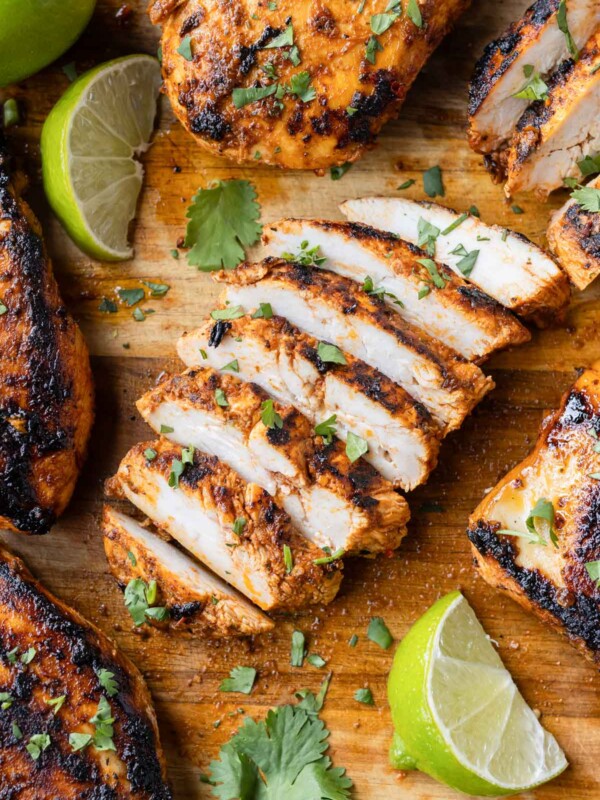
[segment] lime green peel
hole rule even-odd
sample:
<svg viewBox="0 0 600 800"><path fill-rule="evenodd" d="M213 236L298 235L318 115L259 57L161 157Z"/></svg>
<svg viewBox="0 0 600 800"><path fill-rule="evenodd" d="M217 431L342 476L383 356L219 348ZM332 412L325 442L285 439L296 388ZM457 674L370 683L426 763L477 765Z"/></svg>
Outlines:
<svg viewBox="0 0 600 800"><path fill-rule="evenodd" d="M157 59L144 55L132 55L105 63L84 74L73 83L53 108L43 127L41 142L44 187L50 204L71 237L87 254L100 260L115 261L131 258L133 251L128 242L128 227L135 214L143 177L143 169L137 158L147 147L153 130L161 81L160 68Z"/></svg>
<svg viewBox="0 0 600 800"><path fill-rule="evenodd" d="M397 649L388 683L388 692L395 732L390 752L391 766L403 770L418 769L457 791L476 796L505 796L527 791L556 777L567 767L566 758L553 736L544 729L521 695L465 598L457 591L438 600L410 630Z"/></svg>

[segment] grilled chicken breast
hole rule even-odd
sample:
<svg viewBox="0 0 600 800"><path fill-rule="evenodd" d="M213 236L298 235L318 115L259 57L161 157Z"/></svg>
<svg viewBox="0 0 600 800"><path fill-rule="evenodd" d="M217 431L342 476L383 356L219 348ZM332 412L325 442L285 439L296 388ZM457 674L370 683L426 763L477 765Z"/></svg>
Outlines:
<svg viewBox="0 0 600 800"><path fill-rule="evenodd" d="M168 628L178 632L184 630L204 637L223 638L234 636L261 634L274 628L272 621L222 580L173 545L126 515L109 506L105 506L102 523L105 551L112 574L123 588L132 580L140 579L148 584L154 580L158 586L155 606L167 607L169 613Z"/></svg>
<svg viewBox="0 0 600 800"><path fill-rule="evenodd" d="M340 562L322 565L314 563L325 557L325 553L306 539L293 528L286 513L277 506L269 494L257 485L246 483L232 470L216 458L197 451L187 452L163 439L134 446L123 459L108 491L119 491L157 525L180 543L184 548L264 610L291 610L315 603L328 603L336 596L341 580ZM294 565L290 572L286 546Z"/></svg>
<svg viewBox="0 0 600 800"><path fill-rule="evenodd" d="M254 163L255 153L260 153L261 162L289 168L319 169L356 160L375 139L383 124L397 113L409 89L425 62L469 3L465 0L419 0L413 14L389 12L381 17L385 4L371 0L359 4L333 0L327 3L280 0L275 4L246 0L226 4L220 0L154 0L150 4L151 20L162 25L162 64L166 90L177 117L203 147L237 161Z"/></svg>
<svg viewBox="0 0 600 800"><path fill-rule="evenodd" d="M236 377L207 368L192 368L180 375L168 377L137 402L138 411L155 431L168 430L165 436L170 440L186 446L192 445L217 458L238 472L244 480L257 484L270 493L289 515L294 526L305 536L320 546L352 553L385 551L396 548L405 534L409 515L408 503L363 458L350 463L341 440L334 439L328 445L321 436L316 436L309 420L292 407L274 403L273 411L280 419L270 428L262 422L264 404L270 396L254 384L244 383Z"/></svg>
<svg viewBox="0 0 600 800"><path fill-rule="evenodd" d="M450 348L417 329L397 315L389 312L381 298L370 296L352 281L318 269L274 259L267 259L259 264L245 264L232 271L218 273L216 278L226 284L225 301L249 310L259 308L260 303L267 297L275 313L285 317L292 323L325 342L336 342L343 350L368 363L396 382L427 408L446 430L452 430L460 426L465 417L493 385L477 366L466 361ZM422 267L422 281L428 285L429 273Z"/></svg>
<svg viewBox="0 0 600 800"><path fill-rule="evenodd" d="M487 45L481 58L476 65L469 89L469 143L476 152L490 154L502 149L510 139L515 126L531 101L525 98L514 96L520 93L527 81L525 74L531 68L544 78L551 74L559 64L570 56L566 37L559 27L557 17L560 0L537 0L502 36ZM570 32L577 48L581 49L587 40L600 25L600 7L597 0L569 0L567 7L567 19Z"/></svg>
<svg viewBox="0 0 600 800"><path fill-rule="evenodd" d="M0 794L8 800L130 800L169 800L172 796L166 783L165 768L154 711L149 693L139 672L100 631L47 592L30 574L23 562L0 548L0 690L3 694L3 705L0 714Z"/></svg>
<svg viewBox="0 0 600 800"><path fill-rule="evenodd" d="M592 660L600 663L600 586L592 580L586 569L586 563L600 560L600 530L597 517L600 500L600 449L597 444L600 431L600 373L591 370L582 374L564 399L561 408L545 421L535 448L531 454L505 477L487 496L471 516L468 533L482 575L489 584L506 590L516 601L559 629ZM552 504L554 519L552 536L542 529L529 532L527 521L536 505L542 499ZM503 530L509 530L521 535L506 535Z"/></svg>
<svg viewBox="0 0 600 800"><path fill-rule="evenodd" d="M346 365L322 362L317 353L318 342L279 317L256 319L244 317L230 321L209 322L180 338L177 347L180 358L189 366L203 364L218 369L234 360L238 362L239 376L242 380L255 383L285 405L293 405L316 426L336 415L336 436L346 442L350 432L368 442L368 451L362 456L393 484L407 490L423 483L437 462L441 432L424 407L386 376L346 353Z"/></svg>
<svg viewBox="0 0 600 800"><path fill-rule="evenodd" d="M552 214L547 233L547 237L550 248L577 288L584 290L600 273L600 213L587 211L574 199L570 199L563 207ZM600 190L600 176L586 185L590 188Z"/></svg>
<svg viewBox="0 0 600 800"><path fill-rule="evenodd" d="M15 176L0 127L0 528L35 534L46 534L70 500L85 454L93 417L93 388L88 352L81 333L62 301L43 242L39 223L20 196L23 186Z"/></svg>
<svg viewBox="0 0 600 800"><path fill-rule="evenodd" d="M547 100L534 103L520 118L507 153L507 162L505 192L508 197L519 191L535 190L537 196L543 199L553 190L562 186L565 177L580 177L579 162L587 156L595 156L600 149L600 30L588 40L576 62L566 61L553 77Z"/></svg>
<svg viewBox="0 0 600 800"><path fill-rule="evenodd" d="M544 326L564 314L570 298L568 279L550 256L521 234L496 226L487 225L475 216L465 216L435 203L417 203L410 200L383 197L351 200L344 203L340 209L350 220L378 226L416 244L420 241L419 228L420 219L434 227L434 231L429 230L436 259L461 275L459 264L465 252L479 251L474 264L465 279L515 313Z"/></svg>
<svg viewBox="0 0 600 800"><path fill-rule="evenodd" d="M372 295L383 297L389 307L415 326L445 343L469 360L480 361L498 349L528 341L531 335L512 314L499 304L455 275L448 276L443 287L438 287L423 297L422 267L417 260L428 257L423 250L388 233L356 223L285 219L264 227L263 240L264 254L270 256L295 255L302 254L302 243L309 242L310 248L319 247L320 267L359 282Z"/></svg>

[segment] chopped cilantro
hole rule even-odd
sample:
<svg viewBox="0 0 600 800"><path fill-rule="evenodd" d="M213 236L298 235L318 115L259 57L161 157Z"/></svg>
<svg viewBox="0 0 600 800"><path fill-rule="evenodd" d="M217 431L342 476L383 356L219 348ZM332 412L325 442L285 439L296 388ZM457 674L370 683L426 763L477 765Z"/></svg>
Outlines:
<svg viewBox="0 0 600 800"><path fill-rule="evenodd" d="M311 653L306 658L307 662L313 666L319 669L323 668L327 664L326 660L322 658L319 654Z"/></svg>
<svg viewBox="0 0 600 800"><path fill-rule="evenodd" d="M245 528L247 524L247 520L243 517L237 517L234 521L232 528L235 535L240 536Z"/></svg>
<svg viewBox="0 0 600 800"><path fill-rule="evenodd" d="M348 641L348 645L353 648L355 648L358 643L359 639L360 638L356 635L358 634L353 634Z"/></svg>
<svg viewBox="0 0 600 800"><path fill-rule="evenodd" d="M387 31L401 15L399 0L394 5L391 11L373 15L370 20L370 26L373 34L380 35Z"/></svg>
<svg viewBox="0 0 600 800"><path fill-rule="evenodd" d="M371 64L375 65L376 61L376 57L377 52L381 52L383 49L383 47L375 35L371 35L367 43L365 57Z"/></svg>
<svg viewBox="0 0 600 800"><path fill-rule="evenodd" d="M352 167L352 163L346 161L343 165L333 166L330 169L330 175L332 180L336 181L341 179Z"/></svg>
<svg viewBox="0 0 600 800"><path fill-rule="evenodd" d="M18 105L15 98L8 98L3 105L3 124L5 129L13 126L19 123L19 118L20 118Z"/></svg>
<svg viewBox="0 0 600 800"><path fill-rule="evenodd" d="M290 46L294 44L294 36L293 25L290 23L281 34L277 36L268 44L264 46L264 49L280 48L281 47Z"/></svg>
<svg viewBox="0 0 600 800"><path fill-rule="evenodd" d="M152 448L146 448L144 451L144 456L147 461L153 461L157 456L157 451Z"/></svg>
<svg viewBox="0 0 600 800"><path fill-rule="evenodd" d="M36 648L30 647L22 654L20 659L23 664L26 665L30 664L33 660L36 654Z"/></svg>
<svg viewBox="0 0 600 800"><path fill-rule="evenodd" d="M266 86L258 87L234 88L232 92L232 99L234 105L238 110L252 103L259 101L275 94L278 89L278 83L273 83Z"/></svg>
<svg viewBox="0 0 600 800"><path fill-rule="evenodd" d="M6 692L0 692L0 710L7 710L13 705L14 699L10 693Z"/></svg>
<svg viewBox="0 0 600 800"><path fill-rule="evenodd" d="M441 289L445 288L447 281L438 269L437 265L433 260L425 258L421 258L416 261L423 266L427 271L433 283L437 288Z"/></svg>
<svg viewBox="0 0 600 800"><path fill-rule="evenodd" d="M98 310L104 313L117 313L118 307L116 303L112 300L108 298L103 297L99 303Z"/></svg>
<svg viewBox="0 0 600 800"><path fill-rule="evenodd" d="M63 695L56 698L51 698L45 701L46 704L53 708L53 714L56 715L60 710L64 704L67 695Z"/></svg>
<svg viewBox="0 0 600 800"><path fill-rule="evenodd" d="M210 315L213 320L234 320L240 318L245 315L244 309L239 305L234 306L229 306L222 309L214 309Z"/></svg>
<svg viewBox="0 0 600 800"><path fill-rule="evenodd" d="M515 204L513 204L512 206L511 204L511 209L515 214L520 215L524 213L524 210L519 206Z"/></svg>
<svg viewBox="0 0 600 800"><path fill-rule="evenodd" d="M288 544L283 544L283 550L284 562L286 570L286 574L290 574L293 570L294 565L293 554L291 549Z"/></svg>
<svg viewBox="0 0 600 800"><path fill-rule="evenodd" d="M404 190L410 187L415 184L416 181L413 179L408 179L396 188L399 190Z"/></svg>
<svg viewBox="0 0 600 800"><path fill-rule="evenodd" d="M369 687L365 688L361 688L355 691L354 695L354 699L359 702L366 705L374 706L374 699L371 691Z"/></svg>
<svg viewBox="0 0 600 800"><path fill-rule="evenodd" d="M193 61L193 55L191 45L192 40L190 36L185 36L187 37L183 38L178 48L177 47L177 51L185 60L189 61Z"/></svg>
<svg viewBox="0 0 600 800"><path fill-rule="evenodd" d="M306 71L302 71L291 76L289 87L286 87L288 93L295 96L304 103L307 103L315 99L317 95L315 89L311 85L311 78L310 73Z"/></svg>
<svg viewBox="0 0 600 800"><path fill-rule="evenodd" d="M383 619L380 617L373 617L370 621L367 632L367 635L369 639L380 647L385 650L389 649L393 642L393 638Z"/></svg>
<svg viewBox="0 0 600 800"><path fill-rule="evenodd" d="M302 667L305 656L305 636L300 630L294 630L292 635L290 661L292 667Z"/></svg>
<svg viewBox="0 0 600 800"><path fill-rule="evenodd" d="M232 692L250 695L256 679L257 673L255 669L251 667L241 666L236 666L230 672L229 678L223 680L219 687L219 691L224 692Z"/></svg>
<svg viewBox="0 0 600 800"><path fill-rule="evenodd" d="M124 602L136 626L140 626L145 622L148 617L152 618L156 618L156 610L150 608L156 600L156 583L153 581L148 584L140 578L135 578L128 583L124 593ZM168 609L161 609L161 615L165 620L168 614Z"/></svg>
<svg viewBox="0 0 600 800"><path fill-rule="evenodd" d="M222 372L223 371L232 371L239 374L240 369L238 360L234 359L220 368Z"/></svg>
<svg viewBox="0 0 600 800"><path fill-rule="evenodd" d="M314 266L319 267L328 260L321 253L319 245L311 247L308 240L303 240L298 251L294 254L287 252L283 253L282 257L287 261L305 266Z"/></svg>
<svg viewBox="0 0 600 800"><path fill-rule="evenodd" d="M172 488L179 488L179 483L181 476L184 472L185 466L181 459L174 458L171 465L171 468L168 480L168 485Z"/></svg>
<svg viewBox="0 0 600 800"><path fill-rule="evenodd" d="M597 189L589 187L583 187L572 192L571 196L581 207L585 211L594 213L600 212L600 189Z"/></svg>
<svg viewBox="0 0 600 800"><path fill-rule="evenodd" d="M225 408L229 407L229 404L227 398L223 389L217 388L214 394L215 398L215 402L221 407Z"/></svg>
<svg viewBox="0 0 600 800"><path fill-rule="evenodd" d="M512 95L517 98L526 99L534 101L546 99L548 95L548 86L541 77L534 69L533 65L525 65L523 68L524 75L527 80L519 91Z"/></svg>
<svg viewBox="0 0 600 800"><path fill-rule="evenodd" d="M135 321L140 322L144 321L146 317L143 310L139 307L134 310L132 315Z"/></svg>
<svg viewBox="0 0 600 800"><path fill-rule="evenodd" d="M567 16L567 4L566 0L560 0L559 6L557 12L557 23L560 31L564 34L566 41L568 50L573 59L577 61L579 56L579 52L569 28Z"/></svg>
<svg viewBox="0 0 600 800"><path fill-rule="evenodd" d="M346 454L350 461L353 463L359 458L368 452L369 448L367 441L360 437L350 431L347 435L346 446Z"/></svg>
<svg viewBox="0 0 600 800"><path fill-rule="evenodd" d="M252 319L260 319L258 318L271 319L273 316L273 312L272 307L270 303L260 303L258 308L252 315Z"/></svg>
<svg viewBox="0 0 600 800"><path fill-rule="evenodd" d="M423 23L421 11L417 0L408 0L406 8L406 13L416 27L421 28L423 27Z"/></svg>
<svg viewBox="0 0 600 800"><path fill-rule="evenodd" d="M430 168L423 173L423 184L425 193L432 198L439 196L444 197L445 191L443 184L441 168L437 165Z"/></svg>
<svg viewBox="0 0 600 800"><path fill-rule="evenodd" d="M458 216L456 220L455 220L441 232L441 235L445 236L447 235L457 228L468 218L469 214L465 212Z"/></svg>
<svg viewBox="0 0 600 800"><path fill-rule="evenodd" d="M161 423L160 430L160 434L166 434L173 433L174 431L174 427L162 424Z"/></svg>
<svg viewBox="0 0 600 800"><path fill-rule="evenodd" d="M266 427L270 429L276 428L281 429L283 428L283 418L276 412L273 399L267 399L261 403L261 420Z"/></svg>
<svg viewBox="0 0 600 800"><path fill-rule="evenodd" d="M347 365L347 360L341 350L335 345L320 341L318 344L317 349L317 355L323 363L334 363L343 365Z"/></svg>
<svg viewBox="0 0 600 800"><path fill-rule="evenodd" d="M74 752L76 752L84 749L91 744L93 740L93 736L91 734L83 733L71 733L69 736L69 744Z"/></svg>
<svg viewBox="0 0 600 800"><path fill-rule="evenodd" d="M316 425L314 430L316 435L322 436L325 443L330 445L336 432L337 415L334 414L322 422Z"/></svg>
<svg viewBox="0 0 600 800"><path fill-rule="evenodd" d="M30 738L28 743L25 748L29 754L32 760L37 761L41 755L41 753L49 747L51 743L50 736L47 734L33 734Z"/></svg>
<svg viewBox="0 0 600 800"><path fill-rule="evenodd" d="M119 689L114 673L103 668L99 670L97 674L101 685L109 696L110 697L117 696Z"/></svg>
<svg viewBox="0 0 600 800"><path fill-rule="evenodd" d="M132 289L117 289L117 294L122 302L130 307L144 299L144 289L134 288Z"/></svg>
<svg viewBox="0 0 600 800"><path fill-rule="evenodd" d="M478 257L480 250L473 250L466 255L457 262L456 266L462 274L466 277L470 276L472 272Z"/></svg>
<svg viewBox="0 0 600 800"><path fill-rule="evenodd" d="M547 539L549 539L555 547L558 547L558 538L554 528L555 516L555 511L552 503L545 498L541 498L537 502L533 509L531 509L525 523L527 530L526 532L507 529L500 529L497 533L524 539L532 543L544 546L547 544Z"/></svg>
<svg viewBox="0 0 600 800"><path fill-rule="evenodd" d="M260 216L260 208L256 200L256 192L252 184L244 180L219 181L210 188L200 189L192 199L192 203L187 212L188 222L185 239L185 246L191 248L188 254L188 263L204 271L210 271L237 266L244 258L244 248L255 244L261 236L262 227L258 221Z"/></svg>
<svg viewBox="0 0 600 800"><path fill-rule="evenodd" d="M11 728L12 726L12 732L13 738L17 741L21 740L23 736L22 732L17 723L13 722Z"/></svg>
<svg viewBox="0 0 600 800"><path fill-rule="evenodd" d="M330 548L324 548L325 552L327 552L326 556L319 558L313 560L313 563L318 566L326 565L335 562L341 558L345 555L345 551L342 547L333 553L332 554Z"/></svg>
<svg viewBox="0 0 600 800"><path fill-rule="evenodd" d="M142 283L150 289L150 293L152 297L161 297L167 294L170 288L170 286L166 284L152 282L143 280Z"/></svg>
<svg viewBox="0 0 600 800"><path fill-rule="evenodd" d="M440 229L436 226L421 217L418 220L418 225L417 229L418 235L417 245L421 247L431 256L435 255L436 241L440 233Z"/></svg>
<svg viewBox="0 0 600 800"><path fill-rule="evenodd" d="M596 582L599 589L600 587L600 561L595 561L587 562L585 566L588 574L591 580Z"/></svg>

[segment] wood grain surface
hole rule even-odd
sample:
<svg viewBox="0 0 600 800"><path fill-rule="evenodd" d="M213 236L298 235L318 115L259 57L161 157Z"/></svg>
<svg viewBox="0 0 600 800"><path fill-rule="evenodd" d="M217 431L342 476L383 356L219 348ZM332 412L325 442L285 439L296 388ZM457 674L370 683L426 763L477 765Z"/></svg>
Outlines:
<svg viewBox="0 0 600 800"><path fill-rule="evenodd" d="M145 674L155 700L175 797L180 800L211 797L210 788L199 778L246 713L259 717L272 705L291 701L295 690L306 687L316 690L324 676L315 667L292 668L288 662L292 629L304 630L311 649L327 658L333 677L323 715L331 734L331 756L354 779L356 800L450 800L456 795L421 774L396 775L386 763L391 727L384 686L392 657L365 638L370 616L383 615L397 641L440 595L457 588L463 589L526 698L567 752L572 767L556 781L527 795L528 800L591 800L600 796L600 712L596 670L557 635L476 577L465 532L467 518L487 489L530 450L545 411L555 406L578 369L599 358L600 287L576 294L565 327L536 333L528 346L496 356L487 367L498 386L460 430L445 441L440 464L427 485L408 497L413 513L409 535L393 558L349 561L340 597L329 607L280 621L274 633L259 640L216 644L133 628L119 591L108 575L97 524L105 480L130 445L150 435L136 414L133 401L165 368L174 367L175 337L200 321L212 306L217 292L210 279L169 254L185 229L185 211L195 190L216 178L243 177L256 183L265 221L288 215L340 218L338 202L370 193L392 195L407 177L417 181L403 196L423 199L421 172L436 163L443 168L447 204L463 211L475 202L484 220L514 227L541 243L550 210L566 199L560 193L546 206L527 196L515 198L525 212L517 216L488 178L477 156L468 149L464 135L467 80L482 46L524 9L526 0L477 1L433 58L412 89L399 120L386 128L378 146L338 182L311 174L278 172L264 167L239 168L203 153L177 123L163 98L157 138L144 159L147 175L134 234L136 259L117 265L96 264L77 250L50 214L39 184L39 136L44 117L69 83L61 67L74 60L79 71L119 54L156 51L158 34L146 19L143 2L133 4L127 23L120 22L118 0L100 0L93 21L75 48L45 72L0 95L18 97L25 121L10 136L31 178L30 200L42 220L64 298L80 322L91 349L97 390L97 416L89 457L70 508L51 535L42 539L2 534L8 544L52 590L111 635ZM141 278L170 283L169 295L142 305L156 311L142 323L134 321L128 308L111 315L97 311L101 296L114 297L116 287L138 286ZM260 675L251 697L218 693L219 682L237 664L256 666ZM373 709L353 701L354 690L370 685L377 703ZM346 645L353 632L360 637L355 650Z"/></svg>

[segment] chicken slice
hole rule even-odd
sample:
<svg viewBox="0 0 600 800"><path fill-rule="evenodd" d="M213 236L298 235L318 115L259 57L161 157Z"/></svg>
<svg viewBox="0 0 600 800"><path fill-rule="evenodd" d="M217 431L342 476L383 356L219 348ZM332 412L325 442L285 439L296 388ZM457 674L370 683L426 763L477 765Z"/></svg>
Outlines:
<svg viewBox="0 0 600 800"><path fill-rule="evenodd" d="M318 247L320 256L325 259L320 267L361 283L372 294L383 297L389 307L413 325L445 343L469 360L482 360L496 350L528 341L531 335L518 320L502 306L457 276L451 275L443 287L422 296L423 283L421 266L416 259L428 257L423 250L388 233L357 223L342 223L329 221L285 219L264 227L263 246L267 256L302 255L304 242L309 242L308 249Z"/></svg>
<svg viewBox="0 0 600 800"><path fill-rule="evenodd" d="M130 517L107 505L104 508L102 524L105 551L112 574L123 588L132 580L140 579L147 583L156 581L158 592L156 606L166 607L169 612L169 629L177 631L186 630L198 635L216 638L259 634L273 629L274 625L270 619L224 582L180 550Z"/></svg>
<svg viewBox="0 0 600 800"><path fill-rule="evenodd" d="M531 101L515 95L520 93L527 81L525 75L532 67L533 73L546 77L564 60L569 58L567 39L558 26L557 15L560 0L537 0L502 36L487 45L481 58L476 65L469 89L469 143L475 151L488 154L501 149L508 142L519 119ZM596 0L569 0L567 7L568 26L576 46L580 50L587 40L600 25L600 6Z"/></svg>
<svg viewBox="0 0 600 800"><path fill-rule="evenodd" d="M368 442L368 451L362 456L393 484L407 490L424 482L436 464L440 443L440 429L432 420L428 412L400 387L381 373L346 353L346 364L323 363L317 353L318 341L299 330L280 317L256 319L243 317L230 321L208 322L180 339L177 346L180 358L189 366L203 364L218 369L237 359L241 379L258 385L283 404L294 406L316 426L336 415L336 435L345 442L350 432Z"/></svg>
<svg viewBox="0 0 600 800"><path fill-rule="evenodd" d="M600 30L589 39L577 62L569 61L564 63L555 75L546 101L535 102L523 115L518 123L507 154L507 163L505 192L508 197L519 191L534 190L540 199L545 199L553 190L563 186L563 180L568 177L579 178L581 174L578 163L587 156L595 156L600 150Z"/></svg>
<svg viewBox="0 0 600 800"><path fill-rule="evenodd" d="M232 470L213 456L176 446L163 439L134 446L122 461L116 476L109 484L109 490L121 493L155 523L213 571L264 610L288 610L302 608L309 604L330 602L336 596L341 580L341 565L339 561L321 565L314 562L325 557L325 553L306 539L293 528L287 515L261 487L244 481ZM289 569L290 557L294 568Z"/></svg>
<svg viewBox="0 0 600 800"><path fill-rule="evenodd" d="M215 154L252 165L258 152L262 163L297 169L320 169L358 159L374 142L384 122L396 116L410 88L428 58L467 6L470 0L415 0L410 14L402 13L402 1L388 7L382 0L316 2L237 0L150 0L149 13L153 23L162 25L161 51L165 90L176 116L199 144Z"/></svg>
<svg viewBox="0 0 600 800"><path fill-rule="evenodd" d="M485 224L478 217L460 215L454 211L435 203L419 203L406 199L381 197L350 200L341 205L341 210L350 220L381 227L414 244L419 242L419 224L421 220L435 227L430 240L435 247L435 258L460 275L458 264L466 252L479 251L473 267L466 279L513 312L544 326L565 312L570 298L568 279L551 257L524 236L504 228ZM441 232L434 237L435 229ZM458 227L448 230L458 222Z"/></svg>
<svg viewBox="0 0 600 800"><path fill-rule="evenodd" d="M344 350L374 367L396 382L427 408L447 431L456 429L481 398L492 388L493 382L475 365L466 361L449 347L420 331L397 315L389 312L381 298L370 296L352 281L318 269L274 259L267 259L259 264L245 264L232 271L218 273L217 279L226 284L225 302L248 309L258 309L266 297L275 312L320 340L338 345Z"/></svg>
<svg viewBox="0 0 600 800"><path fill-rule="evenodd" d="M585 210L575 199L570 199L563 207L552 214L547 233L547 237L550 248L575 285L582 291L600 274L600 213ZM600 192L600 176L585 186Z"/></svg>
<svg viewBox="0 0 600 800"><path fill-rule="evenodd" d="M44 244L39 223L21 196L23 186L12 167L0 125L0 528L35 534L46 534L69 502L83 463L93 419L93 385L88 352L81 332L63 303Z"/></svg>
<svg viewBox="0 0 600 800"><path fill-rule="evenodd" d="M405 534L409 515L408 503L362 458L350 463L341 440L334 439L327 445L320 436L315 436L310 421L292 407L274 403L273 411L280 419L269 428L262 420L264 404L270 396L254 384L244 383L236 377L207 368L192 368L180 375L168 377L138 401L137 407L146 422L157 432L167 429L166 438L183 445L192 445L217 458L238 472L243 479L259 485L271 494L289 515L294 526L305 536L320 546L351 553L388 551L397 547Z"/></svg>
<svg viewBox="0 0 600 800"><path fill-rule="evenodd" d="M534 450L525 460L505 476L487 496L471 516L468 532L482 576L492 585L506 590L519 603L559 629L591 659L600 663L600 585L587 573L586 564L600 560L600 539L598 521L600 502L600 371L585 371L564 398L561 408L545 421ZM521 535L506 535L505 529ZM548 523L553 515L554 520L550 531ZM540 516L531 513L537 507Z"/></svg>
<svg viewBox="0 0 600 800"><path fill-rule="evenodd" d="M0 691L4 695L0 717L0 797L12 800L171 800L172 795L166 781L166 768L150 694L139 671L101 631L48 592L30 573L22 561L0 547ZM92 721L100 711L101 721Z"/></svg>

